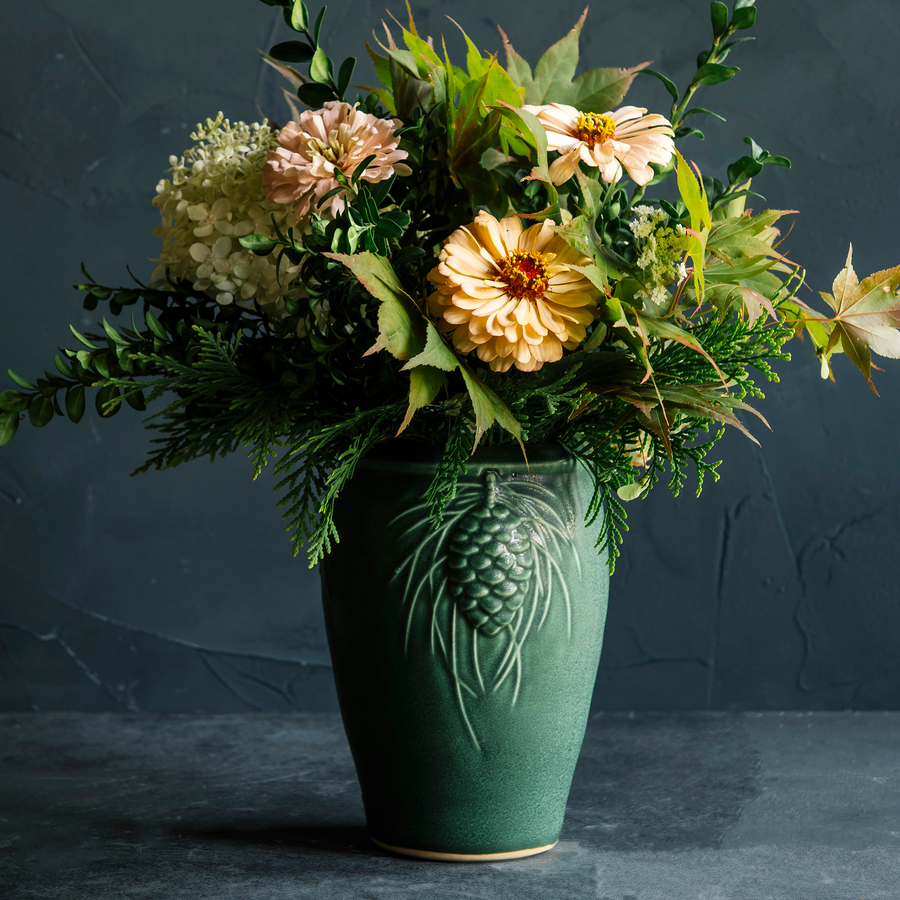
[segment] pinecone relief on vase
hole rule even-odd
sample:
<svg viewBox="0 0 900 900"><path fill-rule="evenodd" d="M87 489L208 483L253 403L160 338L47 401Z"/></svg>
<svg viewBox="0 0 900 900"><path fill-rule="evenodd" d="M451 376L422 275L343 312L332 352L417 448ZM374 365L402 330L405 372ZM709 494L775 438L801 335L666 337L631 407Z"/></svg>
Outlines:
<svg viewBox="0 0 900 900"><path fill-rule="evenodd" d="M406 656L425 650L441 660L449 687L476 748L481 745L468 715L472 702L517 704L528 659L522 647L534 639L552 615L559 616L560 635L572 636L572 609L569 580L581 578L581 566L574 540L575 520L570 517L565 502L537 480L501 476L489 469L478 482L460 483L456 497L437 531L429 527L424 505L407 510L392 523L401 527L400 538L418 541L394 572L406 611Z"/></svg>

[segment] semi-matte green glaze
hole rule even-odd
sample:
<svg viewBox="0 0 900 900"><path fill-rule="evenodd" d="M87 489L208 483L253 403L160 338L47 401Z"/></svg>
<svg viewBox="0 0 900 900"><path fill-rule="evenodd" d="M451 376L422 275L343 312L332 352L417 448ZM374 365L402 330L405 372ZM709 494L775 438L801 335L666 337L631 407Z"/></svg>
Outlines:
<svg viewBox="0 0 900 900"><path fill-rule="evenodd" d="M482 449L470 460L439 531L429 524L425 493L437 464L428 451L398 440L365 460L341 497L335 518L341 539L321 568L325 617L343 719L358 772L371 836L384 845L425 852L467 855L507 853L551 845L558 839L574 769L584 734L601 649L608 594L608 569L594 546L595 530L583 526L592 486L588 474L558 445L530 446L528 469L517 446Z"/></svg>

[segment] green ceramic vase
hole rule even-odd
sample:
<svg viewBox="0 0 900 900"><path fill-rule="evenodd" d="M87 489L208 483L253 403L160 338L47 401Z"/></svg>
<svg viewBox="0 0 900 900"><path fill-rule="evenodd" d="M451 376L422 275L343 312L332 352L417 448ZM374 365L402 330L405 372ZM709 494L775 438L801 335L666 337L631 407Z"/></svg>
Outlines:
<svg viewBox="0 0 900 900"><path fill-rule="evenodd" d="M480 449L469 461L439 530L429 525L426 492L438 463L429 449L399 440L385 445L365 459L341 496L335 516L341 539L321 567L325 618L342 716L359 777L370 835L379 845L404 854L436 859L483 860L523 856L549 849L558 841L572 779L584 734L601 650L609 583L606 564L595 547L596 530L583 524L593 485L587 472L558 444L530 446L528 468L517 445Z"/></svg>

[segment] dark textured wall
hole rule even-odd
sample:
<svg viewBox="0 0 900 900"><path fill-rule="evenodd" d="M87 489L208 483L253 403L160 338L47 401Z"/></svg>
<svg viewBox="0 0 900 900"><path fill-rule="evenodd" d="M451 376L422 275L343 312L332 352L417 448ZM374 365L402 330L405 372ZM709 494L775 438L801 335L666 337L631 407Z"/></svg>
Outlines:
<svg viewBox="0 0 900 900"><path fill-rule="evenodd" d="M146 450L146 434L129 410L104 423L89 413L79 427L57 418L42 432L25 425L0 455L0 709L310 710L335 707L316 576L291 557L267 477L253 484L240 457L129 479ZM761 407L773 428L760 450L736 433L723 440L723 479L699 498L672 499L663 488L630 507L631 531L613 584L608 635L594 702L599 709L900 707L900 612L894 580L899 537L896 416L900 413L900 365L876 374L879 400L845 359L837 360L838 384L822 382L808 348L800 347ZM187 147L193 124L220 109L233 119L286 118L276 88L256 56L286 30L274 11L253 0L160 0L139 4L100 0L8 1L0 57L4 86L0 124L0 188L4 221L0 390L7 388L6 366L32 378L50 364L71 323L83 330L94 323L71 288L83 259L101 283L127 283L126 261L144 278L158 247L150 232L159 216L149 202L169 156ZM897 0L761 0L756 43L743 45L731 60L742 74L697 98L729 119L702 122L708 141L689 140L682 149L708 173L719 174L744 148L743 135L794 161L794 170L768 169L755 185L774 207L802 210L787 244L816 289L828 290L852 240L861 275L900 262L896 217L900 123L895 59L900 17ZM695 54L709 44L706 0L622 0L593 4L581 42L585 65L632 65L647 59L681 84L691 78ZM581 13L581 0L544 4L531 0L437 0L413 5L421 30L461 44L445 14L462 23L481 48L498 48L497 23L532 63ZM333 57L356 53L383 13L381 2L342 0L330 8L323 35ZM658 81L640 78L628 100L665 113L668 96Z"/></svg>

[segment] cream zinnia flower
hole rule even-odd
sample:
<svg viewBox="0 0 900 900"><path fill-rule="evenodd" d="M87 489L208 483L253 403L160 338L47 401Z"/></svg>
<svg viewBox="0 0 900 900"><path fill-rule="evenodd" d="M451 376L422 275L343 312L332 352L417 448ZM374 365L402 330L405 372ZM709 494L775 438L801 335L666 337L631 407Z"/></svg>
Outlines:
<svg viewBox="0 0 900 900"><path fill-rule="evenodd" d="M586 326L595 320L599 292L586 277L569 266L589 264L590 260L576 252L545 222L524 229L521 220L515 216L499 220L483 210L471 225L457 229L446 240L437 265L426 277L437 287L427 300L432 315L443 320L440 330L452 332L453 345L464 354L473 351L495 371L506 372L513 364L522 371L534 371L561 358L563 349L575 349L586 336Z"/></svg>
<svg viewBox="0 0 900 900"><path fill-rule="evenodd" d="M318 200L339 185L334 173L339 168L348 178L363 160L372 154L376 156L362 175L362 180L374 183L390 178L394 173L401 176L411 174L411 169L400 161L408 156L406 151L397 149L400 140L393 133L403 125L399 119L383 119L363 112L345 102L328 101L322 109L304 111L300 116L300 122L289 122L278 135L279 147L270 154L263 171L263 182L267 201L284 204L295 204L294 219L298 221L313 211L325 214L339 215L345 207L344 195L338 194L325 201L320 208L316 209Z"/></svg>
<svg viewBox="0 0 900 900"><path fill-rule="evenodd" d="M635 184L643 186L655 176L648 163L668 164L674 152L674 132L667 118L656 114L646 115L647 109L629 106L601 114L581 112L574 107L556 103L542 106L523 106L537 117L546 131L549 150L559 151L561 156L550 165L550 175L554 184L562 184L574 175L576 163L580 160L589 166L599 168L602 179L608 183L619 182L624 167Z"/></svg>

